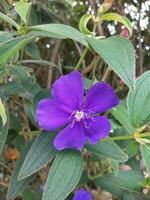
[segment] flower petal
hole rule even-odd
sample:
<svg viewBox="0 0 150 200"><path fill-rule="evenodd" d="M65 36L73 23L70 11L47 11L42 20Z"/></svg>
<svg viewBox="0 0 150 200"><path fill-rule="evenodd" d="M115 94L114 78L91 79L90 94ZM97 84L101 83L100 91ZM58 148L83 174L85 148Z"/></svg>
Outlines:
<svg viewBox="0 0 150 200"><path fill-rule="evenodd" d="M86 101L84 107L86 109L92 110L95 113L101 113L106 111L114 107L118 104L119 104L119 100L115 93L114 92L111 86L110 86L106 83L97 83L91 87L88 92L87 95Z"/></svg>
<svg viewBox="0 0 150 200"><path fill-rule="evenodd" d="M94 144L98 142L99 140L108 136L110 132L111 128L111 124L107 117L103 116L99 117L99 116L97 117L92 118L94 119L87 119L86 122L85 132L86 136L92 145L93 144Z"/></svg>
<svg viewBox="0 0 150 200"><path fill-rule="evenodd" d="M84 144L85 144L86 138L84 132L84 128L82 124L80 123L75 123L74 125L70 124L65 128L61 131L60 131L54 140L54 145L57 150L60 150L68 148L73 149L81 150Z"/></svg>
<svg viewBox="0 0 150 200"><path fill-rule="evenodd" d="M58 102L52 99L44 99L40 101L39 101L37 106L36 115L37 120L40 127L46 130L52 130L63 126L68 123L69 123L70 120L69 119L70 116L72 111L68 109L65 105L61 104Z"/></svg>
<svg viewBox="0 0 150 200"><path fill-rule="evenodd" d="M92 200L92 194L89 192L88 192L81 188L80 190L79 188L78 192L77 190L73 199L74 200Z"/></svg>
<svg viewBox="0 0 150 200"><path fill-rule="evenodd" d="M82 103L84 92L84 84L80 72L76 71L73 72L67 75L62 76L56 81L55 82L52 87L52 96L56 99L60 101L62 103L75 110L75 109L79 109Z"/></svg>

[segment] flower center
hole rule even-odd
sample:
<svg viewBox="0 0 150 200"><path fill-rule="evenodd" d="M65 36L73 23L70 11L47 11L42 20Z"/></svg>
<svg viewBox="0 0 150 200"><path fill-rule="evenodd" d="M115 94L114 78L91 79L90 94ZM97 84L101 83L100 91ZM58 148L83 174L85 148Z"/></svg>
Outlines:
<svg viewBox="0 0 150 200"><path fill-rule="evenodd" d="M84 116L84 112L80 111L76 111L75 115L74 116L77 122L78 121L79 121L84 118L85 114Z"/></svg>

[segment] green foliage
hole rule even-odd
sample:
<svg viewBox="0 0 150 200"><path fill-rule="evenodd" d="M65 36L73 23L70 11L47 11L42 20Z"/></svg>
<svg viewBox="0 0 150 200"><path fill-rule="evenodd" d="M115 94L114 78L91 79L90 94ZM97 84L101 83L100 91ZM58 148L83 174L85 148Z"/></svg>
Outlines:
<svg viewBox="0 0 150 200"><path fill-rule="evenodd" d="M95 184L112 193L116 196L122 198L127 192L128 194L131 192L139 195L140 197L140 192L142 189L142 188L139 184L143 179L142 175L134 171L119 171L118 175L116 175L112 173L106 175L99 178L97 178L94 180Z"/></svg>
<svg viewBox="0 0 150 200"><path fill-rule="evenodd" d="M117 74L128 86L131 90L134 90L134 85L135 65L135 56L134 49L131 43L126 39L122 37L116 36L114 36L107 39L100 39L102 40L94 39L87 38L89 39L87 39L89 43L92 47L105 61Z"/></svg>
<svg viewBox="0 0 150 200"><path fill-rule="evenodd" d="M131 120L133 125L138 128L139 128L146 124L150 121L150 109L149 105L150 97L150 71L149 71L145 73L136 81L136 87L134 91L129 91L127 99L127 104L130 117Z"/></svg>
<svg viewBox="0 0 150 200"><path fill-rule="evenodd" d="M19 3L18 1L15 5L15 8L18 14L24 22L26 25L28 20L30 10L32 5L31 3L28 3L21 1Z"/></svg>
<svg viewBox="0 0 150 200"><path fill-rule="evenodd" d="M93 153L97 155L97 156L101 156L122 162L124 162L128 160L128 158L127 154L126 154L120 149L118 145L117 145L112 141L107 142L103 141L101 141L95 145L93 145L87 144L86 146L87 150L88 150Z"/></svg>
<svg viewBox="0 0 150 200"><path fill-rule="evenodd" d="M111 3L107 7L103 6L104 12L97 12L101 9L96 5L91 5L84 1L77 1L77 6L74 7L74 1L70 0L59 1L61 0L36 1L21 0L15 2L15 7L12 6L12 2L1 0L0 5L2 12L0 12L0 24L1 28L0 35L0 171L6 168L3 176L9 176L7 173L14 166L9 183L7 194L7 200L13 200L19 196L24 200L36 200L39 192L37 188L29 184L35 175L37 184L41 181L39 176L43 167L48 175L45 188L41 198L44 200L56 200L73 199L73 190L80 186L84 186L89 189L96 190L100 187L109 192L116 197L123 200L149 200L148 194L143 194L142 190L150 187L149 178L145 178L140 163L143 159L146 170L149 176L150 170L150 149L149 140L150 134L149 130L150 114L150 71L142 67L146 62L141 63L146 56L144 52L145 47L141 40L143 37L139 28L137 36L132 28L130 20L124 16L110 11ZM60 75L67 74L75 69L80 70L84 77L85 94L91 86L100 81L104 81L113 86L121 102L117 107L105 113L112 120L112 132L109 137L104 139L93 145L87 142L82 152L69 149L61 151L57 151L54 147L53 142L55 137L59 130L49 132L40 129L36 117L36 113L37 103L42 99L47 98L51 98L51 92L50 88L52 84ZM20 153L19 158L13 158L10 163L6 155L9 148L13 148ZM120 36L120 23L128 29L129 37L127 38ZM111 36L107 29L108 25L114 25L116 32L116 36ZM134 50L132 43L139 38L139 51ZM96 9L95 14L87 14L89 6ZM2 192L5 193L1 186L1 180L0 181L0 199L4 200ZM112 10L118 11L117 2L114 3ZM135 70L140 76L135 82ZM136 56L139 62L135 63ZM5 187L5 178L2 183ZM15 166L13 161L17 159ZM117 25L113 22L120 22ZM50 166L45 169L44 166ZM125 12L120 10L121 13ZM132 42L129 41L130 37Z"/></svg>
<svg viewBox="0 0 150 200"><path fill-rule="evenodd" d="M54 133L44 132L38 136L34 141L23 163L19 174L18 179L19 180L23 179L33 174L39 170L43 167L47 165L54 157L57 153L53 145L53 140L55 136L55 134ZM40 159L39 157L40 154Z"/></svg>
<svg viewBox="0 0 150 200"><path fill-rule="evenodd" d="M81 152L79 152L72 150L66 150L59 153L56 158L49 173L45 189L42 200L49 200L49 198L50 196L52 200L64 200L67 196L75 187L77 185L82 174L83 168L83 159L80 153Z"/></svg>

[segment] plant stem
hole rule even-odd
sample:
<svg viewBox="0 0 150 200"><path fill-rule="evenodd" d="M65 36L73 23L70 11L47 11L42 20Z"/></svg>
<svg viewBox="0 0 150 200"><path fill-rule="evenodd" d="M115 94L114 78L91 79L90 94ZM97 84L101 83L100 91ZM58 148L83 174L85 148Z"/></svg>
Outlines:
<svg viewBox="0 0 150 200"><path fill-rule="evenodd" d="M75 68L75 70L78 70L79 69L82 62L88 51L88 48L86 47L83 52Z"/></svg>
<svg viewBox="0 0 150 200"><path fill-rule="evenodd" d="M150 137L150 132L146 132L139 134L135 133L131 135L122 136L118 136L101 139L104 141L110 141L125 140L136 139L137 138Z"/></svg>
<svg viewBox="0 0 150 200"><path fill-rule="evenodd" d="M99 62L100 58L96 56L95 59L93 70L92 80L95 80L96 78L96 74L95 76L96 72L96 68Z"/></svg>
<svg viewBox="0 0 150 200"><path fill-rule="evenodd" d="M102 81L106 81L107 80L109 76L111 71L113 70L108 66L108 67L105 72L103 76Z"/></svg>

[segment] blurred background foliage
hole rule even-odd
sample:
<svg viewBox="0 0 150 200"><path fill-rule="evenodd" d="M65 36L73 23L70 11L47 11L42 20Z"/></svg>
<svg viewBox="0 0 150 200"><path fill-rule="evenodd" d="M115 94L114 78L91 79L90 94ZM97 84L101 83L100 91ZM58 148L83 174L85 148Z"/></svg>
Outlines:
<svg viewBox="0 0 150 200"><path fill-rule="evenodd" d="M47 37L40 39L37 36L36 42L32 42L25 47L22 54L21 63L29 68L27 69L22 67L22 75L21 80L26 88L36 91L41 87L44 88L49 88L53 82L55 80L62 74L68 73L74 69L83 51L83 46L74 41L70 40L55 39ZM10 123L9 131L4 152L0 158L0 200L5 196L5 190L3 189L8 187L9 175L11 174L14 163L24 145L34 135L30 135L31 129L36 135L36 130L32 113L30 113L29 101L14 95L8 100L8 105L10 113ZM33 4L29 19L28 25L35 25L53 23L60 23L72 26L78 29L80 19L84 13L96 13L98 8L102 4L102 0L51 0L32 0L32 4ZM133 43L136 53L136 76L139 76L150 68L149 62L150 58L150 0L138 0L127 1L115 0L111 10L128 17L132 21L133 31L131 42ZM99 35L108 37L111 35L119 35L124 28L124 27L116 22L106 22L96 28ZM0 11L7 15L20 24L22 23L15 10L14 6L16 1L12 0L0 0ZM14 29L8 24L1 20L0 21L0 44L12 38L16 33ZM128 89L120 79L111 71L111 76L107 77L107 82L109 82L116 88L119 93L120 97L124 97ZM89 52L82 64L81 72L86 77L91 78L94 64L93 53ZM36 191L37 198L41 198L41 192L47 176L47 167L39 172L38 177L38 181L40 178L40 186L36 183L37 179L36 179L32 186ZM106 70L107 66L102 60L100 60L96 73L97 80L101 81ZM28 188L24 193L24 199L28 199L28 194L32 198L32 193ZM18 91L21 89L18 82L14 82L14 89ZM5 94L5 90L1 87L0 94L7 99L7 94ZM11 89L9 83L7 86L7 91L11 91L13 95L16 92ZM104 194L104 199L113 198L108 194ZM12 73L13 74L19 73L16 68ZM29 78L28 73L35 75L35 76ZM35 77L39 85L34 85L35 81ZM11 81L12 77L11 76L7 78ZM92 24L88 24L90 29ZM30 94L28 94L28 99L30 99ZM4 33L5 30L8 33Z"/></svg>

